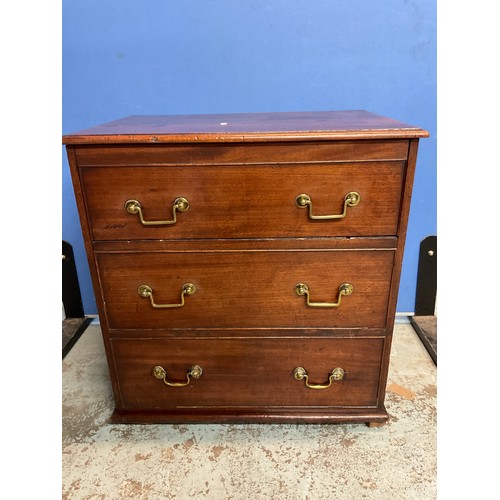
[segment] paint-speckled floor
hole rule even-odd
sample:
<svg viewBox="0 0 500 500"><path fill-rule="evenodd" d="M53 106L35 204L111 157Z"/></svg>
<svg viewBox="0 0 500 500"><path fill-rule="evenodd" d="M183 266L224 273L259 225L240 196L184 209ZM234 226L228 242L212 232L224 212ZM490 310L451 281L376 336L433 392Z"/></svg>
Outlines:
<svg viewBox="0 0 500 500"><path fill-rule="evenodd" d="M395 330L386 402L390 420L384 427L370 428L363 425L113 425L107 422L114 407L99 326L90 325L63 362L63 441L62 458L63 474L62 499L142 499L285 500L432 499L436 499L436 367L409 323L398 323Z"/></svg>

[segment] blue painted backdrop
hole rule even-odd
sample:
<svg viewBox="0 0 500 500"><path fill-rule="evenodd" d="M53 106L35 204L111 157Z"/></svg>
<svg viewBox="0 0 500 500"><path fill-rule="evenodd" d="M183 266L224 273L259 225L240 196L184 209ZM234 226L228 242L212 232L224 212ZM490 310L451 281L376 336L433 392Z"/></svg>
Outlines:
<svg viewBox="0 0 500 500"><path fill-rule="evenodd" d="M414 311L419 242L428 235L436 233L436 0L105 0L64 0L63 5L63 134L132 114L171 114L364 109L425 128L431 133L431 139L421 139L397 311L404 312ZM97 314L67 162L63 152L62 234L74 247L85 313Z"/></svg>

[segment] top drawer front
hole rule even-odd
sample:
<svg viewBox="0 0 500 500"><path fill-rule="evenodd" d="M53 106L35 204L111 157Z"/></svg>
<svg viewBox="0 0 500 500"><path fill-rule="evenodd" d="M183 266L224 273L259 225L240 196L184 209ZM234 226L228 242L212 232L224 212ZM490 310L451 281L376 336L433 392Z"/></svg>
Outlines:
<svg viewBox="0 0 500 500"><path fill-rule="evenodd" d="M404 168L403 161L374 161L368 162L318 163L269 165L249 165L97 167L80 169L93 240L171 239L194 238L241 238L365 236L396 235ZM189 207L185 212L173 209L176 199L181 197L188 199ZM359 193L360 199L356 206L346 207L346 195L351 192ZM129 199L139 202L142 214L128 212L125 205ZM309 196L312 206L300 208L295 201L302 193ZM345 217L326 220L314 220L309 216L340 215ZM160 221L175 221L171 224L156 224Z"/></svg>
<svg viewBox="0 0 500 500"><path fill-rule="evenodd" d="M207 165L263 163L271 164L302 162L394 160L406 160L408 151L408 140L356 140L352 141L282 143L209 144L199 145L117 145L83 146L74 147L79 167L94 166L131 166L160 165Z"/></svg>

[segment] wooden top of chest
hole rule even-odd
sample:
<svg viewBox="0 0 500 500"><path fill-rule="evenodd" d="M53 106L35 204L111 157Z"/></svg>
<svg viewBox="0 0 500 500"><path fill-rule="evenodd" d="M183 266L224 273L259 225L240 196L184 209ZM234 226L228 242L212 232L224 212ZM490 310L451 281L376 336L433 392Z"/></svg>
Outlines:
<svg viewBox="0 0 500 500"><path fill-rule="evenodd" d="M415 138L428 137L429 133L420 128L362 110L347 111L289 112L185 115L134 115L63 136L63 144L118 144L135 143L140 144L163 143L200 143L296 141L403 138Z"/></svg>

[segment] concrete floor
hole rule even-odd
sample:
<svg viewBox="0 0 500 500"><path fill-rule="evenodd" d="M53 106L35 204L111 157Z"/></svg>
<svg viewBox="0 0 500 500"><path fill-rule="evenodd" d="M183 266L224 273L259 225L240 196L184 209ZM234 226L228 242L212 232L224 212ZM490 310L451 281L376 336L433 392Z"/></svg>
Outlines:
<svg viewBox="0 0 500 500"><path fill-rule="evenodd" d="M390 420L385 426L371 429L363 425L115 425L107 423L113 408L113 402L99 326L91 324L63 361L62 484L62 499L178 499L249 500L396 499L436 499L436 367L410 324L398 323L395 330L386 402Z"/></svg>

